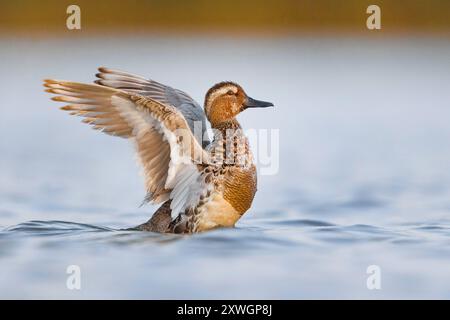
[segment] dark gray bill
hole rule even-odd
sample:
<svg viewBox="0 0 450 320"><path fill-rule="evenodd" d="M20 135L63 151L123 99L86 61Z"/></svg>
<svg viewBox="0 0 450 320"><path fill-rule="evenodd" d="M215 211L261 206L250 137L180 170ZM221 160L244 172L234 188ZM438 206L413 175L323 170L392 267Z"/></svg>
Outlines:
<svg viewBox="0 0 450 320"><path fill-rule="evenodd" d="M247 99L245 103L245 107L248 108L262 108L274 106L271 102L262 101L254 99L250 97L247 97Z"/></svg>

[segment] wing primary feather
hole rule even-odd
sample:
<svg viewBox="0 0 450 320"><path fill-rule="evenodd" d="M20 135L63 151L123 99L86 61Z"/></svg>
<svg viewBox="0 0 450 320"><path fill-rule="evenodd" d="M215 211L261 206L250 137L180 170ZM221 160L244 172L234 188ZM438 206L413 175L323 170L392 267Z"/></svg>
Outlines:
<svg viewBox="0 0 450 320"><path fill-rule="evenodd" d="M197 104L192 100L182 102L188 95L176 90L153 81L127 73L100 67L98 76L97 84L86 84L74 82L47 79L44 84L46 91L56 95L52 99L68 103L61 108L73 115L81 116L83 122L91 125L95 129L110 135L133 139L137 145L137 151L144 169L147 194L144 200L157 202L172 199L171 207L174 216L195 202L200 187L198 178L200 174L191 153L193 141L195 150L200 151L207 161L208 155L197 142L193 134L187 139L178 139L175 130L180 129L188 129L194 113L188 109L190 104L194 109ZM182 108L176 103L185 103ZM132 87L128 91L124 87Z"/></svg>

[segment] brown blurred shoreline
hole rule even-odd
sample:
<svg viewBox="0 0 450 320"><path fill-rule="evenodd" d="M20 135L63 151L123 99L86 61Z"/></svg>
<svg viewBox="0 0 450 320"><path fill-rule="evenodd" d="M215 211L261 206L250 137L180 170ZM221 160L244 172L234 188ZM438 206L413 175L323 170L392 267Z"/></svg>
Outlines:
<svg viewBox="0 0 450 320"><path fill-rule="evenodd" d="M276 0L258 1L254 0L240 1L191 1L156 0L150 1L139 0L129 1L40 1L23 0L2 2L0 13L0 37L61 37L82 35L87 36L112 35L122 36L131 35L161 35L174 36L205 35L244 37L248 36L263 37L328 36L349 36L392 37L409 35L413 36L450 37L450 1L431 0L427 1L414 0L406 1L370 1L362 0L334 1L328 0L310 1ZM373 3L381 7L382 30L372 30L366 29L366 8ZM67 7L71 4L77 4L81 9L82 29L70 31L66 29Z"/></svg>

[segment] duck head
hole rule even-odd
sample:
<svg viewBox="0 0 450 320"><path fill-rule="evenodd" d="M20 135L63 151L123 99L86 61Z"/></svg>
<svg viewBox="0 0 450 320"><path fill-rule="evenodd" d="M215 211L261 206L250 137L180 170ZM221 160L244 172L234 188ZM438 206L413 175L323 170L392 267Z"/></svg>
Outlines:
<svg viewBox="0 0 450 320"><path fill-rule="evenodd" d="M264 108L273 106L273 103L257 100L252 98L247 95L240 85L232 82L220 82L209 89L205 97L205 102L204 106L206 115L212 126L213 127L222 123L232 120L241 112L249 108Z"/></svg>

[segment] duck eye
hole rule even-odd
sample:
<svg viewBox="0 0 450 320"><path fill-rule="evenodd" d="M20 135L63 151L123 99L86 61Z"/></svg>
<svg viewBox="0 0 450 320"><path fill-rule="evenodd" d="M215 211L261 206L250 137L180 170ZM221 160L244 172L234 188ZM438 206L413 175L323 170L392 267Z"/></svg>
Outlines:
<svg viewBox="0 0 450 320"><path fill-rule="evenodd" d="M234 92L231 90L230 90L226 93L229 95L234 95Z"/></svg>

